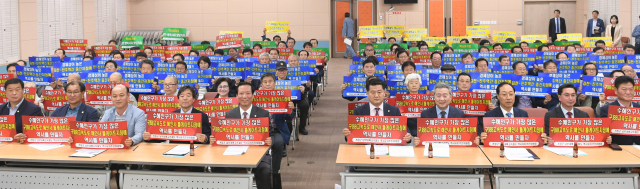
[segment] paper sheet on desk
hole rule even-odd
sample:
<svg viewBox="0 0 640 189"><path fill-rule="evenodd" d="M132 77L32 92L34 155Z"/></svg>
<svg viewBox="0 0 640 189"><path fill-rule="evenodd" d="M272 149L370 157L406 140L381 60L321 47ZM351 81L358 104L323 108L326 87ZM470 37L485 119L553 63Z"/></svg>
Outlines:
<svg viewBox="0 0 640 189"><path fill-rule="evenodd" d="M248 151L249 146L228 146L223 155L242 155Z"/></svg>
<svg viewBox="0 0 640 189"><path fill-rule="evenodd" d="M391 145L387 148L389 148L389 156L396 157L415 157L415 154L413 146L405 146Z"/></svg>
<svg viewBox="0 0 640 189"><path fill-rule="evenodd" d="M527 148L505 148L504 153L507 160L524 161L532 161L534 160L533 155L529 153L526 149Z"/></svg>
<svg viewBox="0 0 640 189"><path fill-rule="evenodd" d="M52 143L54 144L46 143L41 144L35 143L27 145L34 148L35 148L41 151L45 151L61 147L65 146L64 145L63 143Z"/></svg>
<svg viewBox="0 0 640 189"><path fill-rule="evenodd" d="M436 157L450 158L450 153L449 144L445 143L434 143L432 144L433 152L433 156ZM426 157L428 157L428 146L426 146L425 149L423 156Z"/></svg>
<svg viewBox="0 0 640 189"><path fill-rule="evenodd" d="M569 157L573 157L573 148L552 147L544 146L543 145L543 149L545 149L554 153L558 155L568 156ZM588 154L582 151L578 150L578 156L583 156L588 155Z"/></svg>
<svg viewBox="0 0 640 189"><path fill-rule="evenodd" d="M163 155L179 155L183 156L189 153L190 151L190 145L178 145L176 146L170 150L164 153ZM194 149L197 149L198 147L199 146L195 146Z"/></svg>
<svg viewBox="0 0 640 189"><path fill-rule="evenodd" d="M374 145L375 155L388 155L389 153L389 145ZM372 145L365 145L366 154L369 155L370 155L370 146Z"/></svg>
<svg viewBox="0 0 640 189"><path fill-rule="evenodd" d="M84 157L88 158L93 157L107 150L103 149L80 149L75 151L77 152L69 156L72 157Z"/></svg>
<svg viewBox="0 0 640 189"><path fill-rule="evenodd" d="M632 145L639 150L640 150L640 145L634 145L636 144Z"/></svg>

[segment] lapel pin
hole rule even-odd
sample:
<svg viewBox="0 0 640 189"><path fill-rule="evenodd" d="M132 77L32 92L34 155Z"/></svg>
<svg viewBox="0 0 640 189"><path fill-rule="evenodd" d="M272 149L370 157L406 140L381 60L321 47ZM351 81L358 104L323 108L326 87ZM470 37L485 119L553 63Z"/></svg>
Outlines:
<svg viewBox="0 0 640 189"><path fill-rule="evenodd" d="M17 110L18 113L21 111Z"/></svg>
<svg viewBox="0 0 640 189"><path fill-rule="evenodd" d="M254 115L254 119L256 116L258 115Z"/></svg>
<svg viewBox="0 0 640 189"><path fill-rule="evenodd" d="M84 111L80 112L83 113L84 113Z"/></svg>
<svg viewBox="0 0 640 189"><path fill-rule="evenodd" d="M390 110L387 111L390 112Z"/></svg>

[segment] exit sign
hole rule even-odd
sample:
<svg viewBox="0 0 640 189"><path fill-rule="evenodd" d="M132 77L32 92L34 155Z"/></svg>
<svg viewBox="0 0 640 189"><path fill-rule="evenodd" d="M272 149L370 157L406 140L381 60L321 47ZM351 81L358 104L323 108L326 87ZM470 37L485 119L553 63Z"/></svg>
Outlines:
<svg viewBox="0 0 640 189"><path fill-rule="evenodd" d="M401 14L401 12L392 12L392 14Z"/></svg>

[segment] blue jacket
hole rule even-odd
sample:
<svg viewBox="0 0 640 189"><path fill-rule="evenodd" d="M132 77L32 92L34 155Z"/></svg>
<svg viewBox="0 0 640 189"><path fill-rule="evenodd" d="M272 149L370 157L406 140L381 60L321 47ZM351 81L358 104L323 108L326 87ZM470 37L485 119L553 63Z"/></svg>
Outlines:
<svg viewBox="0 0 640 189"><path fill-rule="evenodd" d="M76 121L91 122L99 122L100 115L99 115L97 110L94 108L87 105L83 103L79 104L79 109L76 117ZM67 104L63 106L56 109L50 116L53 117L65 117L70 105L68 104Z"/></svg>
<svg viewBox="0 0 640 189"><path fill-rule="evenodd" d="M348 17L343 20L342 35L343 36L347 36L345 37L354 39L354 21L349 17Z"/></svg>
<svg viewBox="0 0 640 189"><path fill-rule="evenodd" d="M22 102L18 108L15 114L15 119L16 133L23 133L22 116L44 116L41 110L41 108L33 103L29 102L25 99L24 100L24 97ZM10 111L9 102L6 102L0 106L0 115L9 115Z"/></svg>
<svg viewBox="0 0 640 189"><path fill-rule="evenodd" d="M145 112L137 108L130 104L128 104L128 108L125 112L125 120L127 121L128 135L133 141L133 146L143 141L142 135L146 130L146 125L147 121L146 117ZM100 122L111 122L115 121L116 113L116 108L114 107L107 110L104 114Z"/></svg>
<svg viewBox="0 0 640 189"><path fill-rule="evenodd" d="M589 19L588 23L587 21L587 26L586 35L587 37L591 37L593 31L593 27L592 25L593 19ZM598 30L600 35L603 36L603 35L606 25L604 25L604 23L602 19L597 19L597 25L599 28Z"/></svg>

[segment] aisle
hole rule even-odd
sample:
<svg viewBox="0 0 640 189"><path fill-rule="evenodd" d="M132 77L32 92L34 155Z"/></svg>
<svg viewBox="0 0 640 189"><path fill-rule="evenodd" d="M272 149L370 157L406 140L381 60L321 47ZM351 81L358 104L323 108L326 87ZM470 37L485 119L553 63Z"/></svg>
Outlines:
<svg viewBox="0 0 640 189"><path fill-rule="evenodd" d="M344 100L340 92L340 87L342 83L343 77L348 71L348 66L351 62L351 59L334 58L329 61L330 67L330 71L328 80L329 84L312 114L311 118L311 123L307 128L309 135L300 135L300 141L296 141L295 150L291 150L291 145L287 148L290 162L290 166L286 166L286 156L283 160L281 169L283 186L284 189L297 189L301 188L310 189L328 189L333 188L335 184L340 184L340 178L339 173L344 171L344 167L335 166L335 162L339 145L345 142L341 130L347 126L347 105L348 101Z"/></svg>

